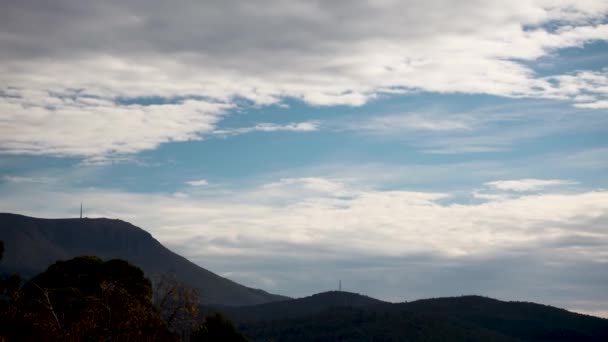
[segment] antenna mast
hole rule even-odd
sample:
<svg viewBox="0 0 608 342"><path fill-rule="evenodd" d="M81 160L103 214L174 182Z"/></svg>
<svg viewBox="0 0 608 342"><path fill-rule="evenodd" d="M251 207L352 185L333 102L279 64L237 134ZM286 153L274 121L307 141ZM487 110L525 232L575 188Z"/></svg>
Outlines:
<svg viewBox="0 0 608 342"><path fill-rule="evenodd" d="M81 201L80 212L80 219L82 219L82 214L83 210L82 206L82 202Z"/></svg>
<svg viewBox="0 0 608 342"><path fill-rule="evenodd" d="M338 289L341 293L342 289L342 283L340 279L339 282L339 289Z"/></svg>

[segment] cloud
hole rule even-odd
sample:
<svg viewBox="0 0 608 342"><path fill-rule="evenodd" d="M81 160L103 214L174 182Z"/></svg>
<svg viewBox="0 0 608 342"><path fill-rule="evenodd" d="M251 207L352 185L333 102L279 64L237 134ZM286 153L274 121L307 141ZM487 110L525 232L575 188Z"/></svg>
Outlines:
<svg viewBox="0 0 608 342"><path fill-rule="evenodd" d="M608 74L605 69L602 71L593 72L589 71L580 71L572 74L555 76L546 78L547 81L552 82L553 86L543 89L549 95L572 100L576 102L574 106L579 108L594 109L603 109L608 108Z"/></svg>
<svg viewBox="0 0 608 342"><path fill-rule="evenodd" d="M425 131L438 132L471 130L473 122L468 117L454 115L450 117L444 117L436 115L426 114L402 114L399 115L375 116L364 121L349 123L345 124L346 128L351 130L376 135L389 135L402 133L405 131Z"/></svg>
<svg viewBox="0 0 608 342"><path fill-rule="evenodd" d="M575 106L580 108L599 109L608 109L608 100L598 100L598 101L583 103L579 103L575 104Z"/></svg>
<svg viewBox="0 0 608 342"><path fill-rule="evenodd" d="M173 196L177 198L187 198L190 196L186 193L180 192L177 192L173 193Z"/></svg>
<svg viewBox="0 0 608 342"><path fill-rule="evenodd" d="M208 185L208 181L204 179L199 179L201 180L193 180L185 183L191 186L196 187L206 186Z"/></svg>
<svg viewBox="0 0 608 342"><path fill-rule="evenodd" d="M497 104L478 105L467 111L455 110L441 100L425 111L386 115L374 113L367 113L364 118L354 117L327 119L323 125L326 129L341 132L355 133L367 139L396 142L413 147L422 152L433 154L452 154L497 152L514 150L518 145L527 144L540 138L565 134L587 134L605 131L608 126L608 120L603 112L564 107L546 100L509 101ZM577 116L577 120L572 120L573 116Z"/></svg>
<svg viewBox="0 0 608 342"><path fill-rule="evenodd" d="M605 1L527 0L507 5L499 1L462 1L456 5L449 1L313 2L266 0L257 3L181 1L177 6L136 0L83 6L77 1L64 0L50 4L37 1L11 2L4 6L0 20L0 72L3 76L0 86L0 149L3 153L95 157L136 153L166 142L197 139L217 129L216 124L239 97L260 105L279 103L286 98L297 98L311 105L361 105L383 93L405 93L419 90L441 93L469 93L516 97L534 97L575 101L576 107L603 108L606 97L606 71L573 71L569 73L539 77L530 66L537 59L567 47L580 47L587 43L608 38L608 25L604 21L608 8ZM411 128L439 131L466 128L466 123L413 120L404 124ZM289 127L266 124L234 130L228 133L259 131L311 131L317 128L312 122ZM160 100L156 104L144 105L151 100Z"/></svg>
<svg viewBox="0 0 608 342"><path fill-rule="evenodd" d="M247 127L223 129L218 129L212 132L213 134L221 136L230 136L250 133L255 132L310 132L319 130L320 126L320 121L306 121L304 122L296 122L280 125L282 124L266 123L259 123L251 127Z"/></svg>
<svg viewBox="0 0 608 342"><path fill-rule="evenodd" d="M339 274L353 290L394 300L467 293L480 293L508 299L530 299L578 309L607 310L575 301L601 299L605 286L608 236L604 228L608 221L608 193L604 190L538 194L514 193L508 198L488 198L480 203L452 200L452 193L377 189L351 181L316 176L284 179L244 187L217 189L205 194L135 193L112 190L54 188L52 184L11 187L3 184L0 211L17 212L45 217L77 216L81 199L85 204L85 215L89 217L103 216L127 220L150 231L153 235L178 252L212 270L231 273L236 279L253 286L269 286L285 294L302 295L328 289L327 274ZM584 277L589 272L596 274L596 278Z"/></svg>
<svg viewBox="0 0 608 342"><path fill-rule="evenodd" d="M520 179L516 180L503 180L488 182L484 184L500 190L522 192L537 191L549 187L561 186L566 185L574 185L579 183L571 181L566 180L552 179L545 180L541 179Z"/></svg>
<svg viewBox="0 0 608 342"><path fill-rule="evenodd" d="M139 104L121 105L110 99L80 97L77 91L68 91L60 95L53 95L42 92L22 91L14 90L12 97L4 97L0 104L0 153L67 156L76 156L102 160L110 155L116 157L155 148L162 143L173 141L201 140L204 135L213 131L222 114L232 106L230 104L197 100L187 100L173 104L137 105Z"/></svg>
<svg viewBox="0 0 608 342"><path fill-rule="evenodd" d="M48 177L34 177L14 176L7 175L2 177L3 180L10 183L18 183L16 184L23 183L49 183L53 181L53 179Z"/></svg>
<svg viewBox="0 0 608 342"><path fill-rule="evenodd" d="M257 251L257 244L292 243L306 250L308 246L322 247L334 252L392 255L408 255L414 253L428 252L451 256L491 253L497 248L526 247L572 232L592 232L588 221L606 215L608 194L602 191L567 194L528 195L475 204L442 204L441 201L450 197L449 193L420 192L389 190L379 191L319 177L282 179L277 182L264 184L238 192L217 192L183 198L169 194L142 194L111 191L83 191L74 202L69 193L53 192L44 193L39 196L41 203L60 203L64 210L82 198L90 209L89 216L123 217L150 229L162 239L170 241L185 241L204 232L206 244L212 237L232 240L238 235L239 241L222 252L272 253L272 250ZM14 200L0 202L5 209L18 209L19 205L31 207L18 199L32 196L25 191ZM29 192L42 190L33 187ZM50 197L56 197L58 201L50 201Z"/></svg>
<svg viewBox="0 0 608 342"><path fill-rule="evenodd" d="M284 96L299 98L311 104L323 105L342 104L361 105L378 93L414 89L442 92L486 93L507 96L544 95L533 90L552 87L546 79L535 78L532 71L519 60L532 61L561 48L581 46L589 41L606 39L608 26L600 22L608 11L608 6L601 1L561 1L557 3L540 0L523 1L512 7L494 1L481 4L476 1L461 2L456 6L444 0L371 3L364 1L330 4L316 2L305 5L301 2L263 1L263 8L274 8L260 12L258 5L227 1L220 3L187 1L171 7L132 0L117 5L101 4L87 9L72 1L45 7L31 3L6 6L2 58L8 86L49 89L66 88L83 89L85 93L167 97L195 95L226 99L232 96L241 96L259 103L274 103ZM34 28L23 24L34 20L38 23ZM340 29L334 26L339 19Z"/></svg>
<svg viewBox="0 0 608 342"><path fill-rule="evenodd" d="M485 193L477 190L472 192L473 199L474 198L484 200L489 200L494 201L505 200L513 197L506 194Z"/></svg>

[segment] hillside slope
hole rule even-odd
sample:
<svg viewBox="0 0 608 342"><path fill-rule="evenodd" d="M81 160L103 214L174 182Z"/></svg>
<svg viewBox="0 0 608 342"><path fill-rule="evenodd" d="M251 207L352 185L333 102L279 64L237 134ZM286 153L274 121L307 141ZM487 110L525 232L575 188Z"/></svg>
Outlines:
<svg viewBox="0 0 608 342"><path fill-rule="evenodd" d="M508 302L480 296L462 296L445 298L427 299L395 305L397 310L410 312L460 322L464 322L525 340L532 341L608 341L608 320L567 311L559 308L528 302Z"/></svg>
<svg viewBox="0 0 608 342"><path fill-rule="evenodd" d="M608 341L608 320L574 313L558 308L532 303L508 302L477 296L470 296L430 299L394 304L377 301L372 298L354 294L334 291L299 299L240 308L228 308L223 312L236 322L243 333L254 341L371 341L570 341L593 342ZM342 305L347 297L351 302Z"/></svg>
<svg viewBox="0 0 608 342"><path fill-rule="evenodd" d="M146 231L124 221L101 218L95 219L42 219L13 214L0 213L0 240L5 241L5 254L1 266L3 271L16 271L26 276L32 276L46 269L49 265L58 260L63 260L82 255L95 255L104 259L117 258L124 259L142 268L148 276L154 277L159 274L170 272L175 274L176 278L188 285L200 289L203 303L226 305L253 305L286 299L286 297L270 294L264 291L243 286L200 267L166 248Z"/></svg>
<svg viewBox="0 0 608 342"><path fill-rule="evenodd" d="M241 307L211 308L205 310L216 310L221 311L236 322L252 322L262 319L268 321L272 320L287 319L309 316L320 313L331 308L346 307L369 307L390 304L367 296L343 291L330 291L302 298L293 299L281 301Z"/></svg>

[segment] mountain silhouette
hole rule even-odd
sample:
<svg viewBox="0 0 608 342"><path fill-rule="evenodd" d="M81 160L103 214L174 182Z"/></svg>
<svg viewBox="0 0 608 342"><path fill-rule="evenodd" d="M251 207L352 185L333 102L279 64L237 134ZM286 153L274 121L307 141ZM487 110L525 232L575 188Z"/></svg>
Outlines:
<svg viewBox="0 0 608 342"><path fill-rule="evenodd" d="M238 324L239 330L253 341L406 341L579 341L595 342L608 341L608 320L575 313L549 306L525 302L509 302L478 296L469 296L427 299L403 303L389 303L353 293L332 291L303 298L252 306L224 308L223 312Z"/></svg>
<svg viewBox="0 0 608 342"><path fill-rule="evenodd" d="M317 314L331 308L346 307L368 307L384 305L389 303L363 295L342 291L329 291L302 298L281 301L248 306L236 307L207 307L206 310L217 311L221 311L229 316L234 320L238 322L253 322L260 319L267 320L274 320L292 318L304 317Z"/></svg>
<svg viewBox="0 0 608 342"><path fill-rule="evenodd" d="M44 219L0 212L0 238L5 244L4 259L0 265L2 272L17 272L26 277L33 276L43 271L51 264L58 260L64 260L83 255L94 255L105 259L118 258L126 260L143 269L146 274L152 278L164 273L172 273L181 282L200 290L201 298L204 303L224 305L251 305L283 300L288 297L271 294L262 290L246 287L200 267L166 248L149 233L129 223L120 220L103 218Z"/></svg>

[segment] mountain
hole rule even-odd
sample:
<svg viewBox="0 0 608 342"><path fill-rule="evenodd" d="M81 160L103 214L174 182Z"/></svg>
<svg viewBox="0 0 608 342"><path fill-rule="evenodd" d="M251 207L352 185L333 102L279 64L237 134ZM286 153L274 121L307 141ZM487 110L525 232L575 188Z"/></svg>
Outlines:
<svg viewBox="0 0 608 342"><path fill-rule="evenodd" d="M289 319L293 318L304 317L320 313L331 308L346 307L368 307L384 305L389 303L363 295L342 291L329 291L302 298L286 300L282 301L249 306L237 307L218 307L214 308L208 307L202 309L208 311L220 311L228 316L233 320L237 322L254 322L261 319L268 321L269 320Z"/></svg>
<svg viewBox="0 0 608 342"><path fill-rule="evenodd" d="M597 342L608 341L608 320L574 313L558 308L533 303L519 302L507 302L479 296L468 296L430 299L394 304L351 293L333 291L305 298L245 307L224 308L223 313L238 324L239 330L253 341L371 341L570 341Z"/></svg>
<svg viewBox="0 0 608 342"><path fill-rule="evenodd" d="M507 302L480 296L463 296L447 298L428 299L395 305L401 310L461 322L465 322L507 335L530 341L608 341L608 320L586 315L570 312L566 310L536 303L511 301Z"/></svg>
<svg viewBox="0 0 608 342"><path fill-rule="evenodd" d="M102 218L88 219L43 219L5 213L0 213L0 240L4 241L5 247L4 258L0 264L0 270L6 272L15 271L26 277L34 275L44 270L51 264L58 260L64 260L83 255L95 255L105 259L118 258L126 260L142 268L150 278L163 273L173 273L178 280L200 290L202 301L209 304L230 305L251 305L283 300L288 298L244 286L202 268L166 248L146 231L125 221Z"/></svg>

